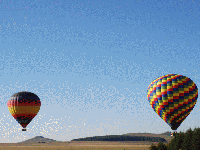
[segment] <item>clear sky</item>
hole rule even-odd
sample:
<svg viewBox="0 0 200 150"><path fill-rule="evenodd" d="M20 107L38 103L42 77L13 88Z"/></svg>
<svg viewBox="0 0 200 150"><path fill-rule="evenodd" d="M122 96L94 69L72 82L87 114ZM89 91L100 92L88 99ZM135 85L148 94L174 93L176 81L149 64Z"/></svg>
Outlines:
<svg viewBox="0 0 200 150"><path fill-rule="evenodd" d="M200 2L196 0L159 0L155 1L137 0L52 0L13 1L9 0L0 0L0 75L1 79L0 92L0 143L19 142L37 136L42 136L53 139L63 141L93 136L113 135L142 132L155 133L161 133L172 130L152 109L147 99L147 88L152 81L161 76L168 74L180 74L191 78L199 88L200 84L199 70L200 66L200 28L199 24L200 18ZM21 91L27 91L32 92L39 96L42 104L38 114L27 127L27 132L21 132L22 128L11 115L7 107L7 101L11 95ZM177 131L182 131L199 126L199 99L192 112L180 126Z"/></svg>

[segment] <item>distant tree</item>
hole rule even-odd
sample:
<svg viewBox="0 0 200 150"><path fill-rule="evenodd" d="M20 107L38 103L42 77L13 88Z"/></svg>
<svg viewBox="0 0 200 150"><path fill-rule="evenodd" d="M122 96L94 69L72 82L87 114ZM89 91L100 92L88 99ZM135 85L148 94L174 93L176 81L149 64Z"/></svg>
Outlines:
<svg viewBox="0 0 200 150"><path fill-rule="evenodd" d="M184 150L192 150L193 148L192 140L193 138L193 132L191 128L189 129L188 129L184 135L184 138L181 149Z"/></svg>
<svg viewBox="0 0 200 150"><path fill-rule="evenodd" d="M149 146L149 150L158 150L156 146L153 144L152 144L150 148Z"/></svg>
<svg viewBox="0 0 200 150"><path fill-rule="evenodd" d="M177 139L178 148L181 149L182 147L182 146L184 139L184 134L185 133L181 132L177 134L178 138Z"/></svg>
<svg viewBox="0 0 200 150"><path fill-rule="evenodd" d="M159 144L157 146L157 150L167 150L167 146L161 142L159 142Z"/></svg>
<svg viewBox="0 0 200 150"><path fill-rule="evenodd" d="M195 128L194 132L193 133L192 143L193 145L193 150L200 150L200 128Z"/></svg>
<svg viewBox="0 0 200 150"><path fill-rule="evenodd" d="M175 140L172 139L171 141L167 146L167 150L174 150Z"/></svg>
<svg viewBox="0 0 200 150"><path fill-rule="evenodd" d="M172 139L167 147L168 147L167 150L178 150L181 148L179 146L180 142L179 144L180 138L178 133L174 133L174 135L173 139Z"/></svg>

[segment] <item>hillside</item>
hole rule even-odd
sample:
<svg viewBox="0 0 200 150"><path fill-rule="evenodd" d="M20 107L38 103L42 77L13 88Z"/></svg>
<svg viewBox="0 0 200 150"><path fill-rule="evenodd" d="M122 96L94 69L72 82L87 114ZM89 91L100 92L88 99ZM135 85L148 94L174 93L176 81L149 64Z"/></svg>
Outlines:
<svg viewBox="0 0 200 150"><path fill-rule="evenodd" d="M29 139L18 143L48 143L55 142L57 141L52 139L46 138L45 138L42 136L36 136L36 137Z"/></svg>
<svg viewBox="0 0 200 150"><path fill-rule="evenodd" d="M70 141L65 141L67 142L84 141L112 141L129 142L157 142L162 141L160 142L168 143L171 139L171 134L170 132L166 132L166 133L159 134L145 133L129 133L121 135L112 135L100 136L88 137L76 139L74 139ZM27 144L42 143L65 143L61 141L52 140L54 139L45 138L42 136L37 136L35 137L18 143L24 144L27 143Z"/></svg>
<svg viewBox="0 0 200 150"><path fill-rule="evenodd" d="M146 135L135 134L135 136L132 132L132 134L118 135L112 135L100 136L88 137L76 139L70 140L73 141L119 141L123 142L128 141L140 141L157 142L167 142L167 140L165 138L157 136L148 135L144 136Z"/></svg>

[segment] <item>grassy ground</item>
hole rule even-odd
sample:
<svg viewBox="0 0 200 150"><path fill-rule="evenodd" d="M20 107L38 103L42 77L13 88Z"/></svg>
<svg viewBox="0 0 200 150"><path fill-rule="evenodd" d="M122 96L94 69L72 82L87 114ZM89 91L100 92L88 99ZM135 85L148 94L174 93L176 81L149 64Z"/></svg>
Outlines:
<svg viewBox="0 0 200 150"><path fill-rule="evenodd" d="M45 144L31 144L33 145L27 144L20 144L12 143L14 144L9 143L8 145L6 142L6 145L2 143L0 145L0 150L148 150L148 149L151 145L151 143L143 142L103 142L69 142L59 143L55 142L57 143Z"/></svg>
<svg viewBox="0 0 200 150"><path fill-rule="evenodd" d="M147 149L151 146L145 145L89 145L85 146L70 146L66 147L60 146L18 146L16 147L17 146L12 146L0 147L0 150L149 150Z"/></svg>
<svg viewBox="0 0 200 150"><path fill-rule="evenodd" d="M62 142L42 143L33 144L23 143L0 143L0 150L149 150L149 148L153 142L156 145L159 143L157 142L140 141L120 142L102 142L94 141L96 142L88 141L73 141L68 142ZM169 143L172 138L171 136L165 135L156 134L144 133L131 133L127 135L136 136L142 136L161 137L166 139L167 143Z"/></svg>

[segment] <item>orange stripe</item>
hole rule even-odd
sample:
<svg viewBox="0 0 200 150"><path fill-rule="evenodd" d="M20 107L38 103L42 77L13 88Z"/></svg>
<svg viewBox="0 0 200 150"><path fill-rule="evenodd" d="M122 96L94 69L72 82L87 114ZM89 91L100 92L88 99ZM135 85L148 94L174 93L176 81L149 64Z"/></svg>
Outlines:
<svg viewBox="0 0 200 150"><path fill-rule="evenodd" d="M39 112L40 108L40 106L11 106L13 107L8 107L8 109L11 114L11 115L16 114L37 114Z"/></svg>

